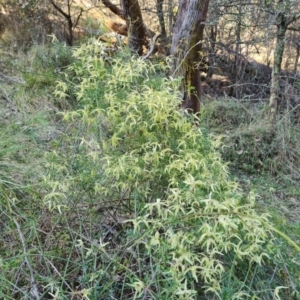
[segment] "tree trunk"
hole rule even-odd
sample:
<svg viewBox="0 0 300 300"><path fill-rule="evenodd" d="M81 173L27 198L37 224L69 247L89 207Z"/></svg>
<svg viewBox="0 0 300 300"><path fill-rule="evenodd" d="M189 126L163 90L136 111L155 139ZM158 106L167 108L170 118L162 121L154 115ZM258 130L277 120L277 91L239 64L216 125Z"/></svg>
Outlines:
<svg viewBox="0 0 300 300"><path fill-rule="evenodd" d="M241 41L242 21L242 13L241 4L237 5L238 14L237 16L236 33L235 58L232 73L234 85L233 83L229 89L229 91L228 96L237 98L241 97L240 93L238 93L238 89L236 88L238 83L239 77L240 53L241 55Z"/></svg>
<svg viewBox="0 0 300 300"><path fill-rule="evenodd" d="M299 60L300 52L300 42L297 41L296 44L296 56L294 64L294 73L297 73L298 64Z"/></svg>
<svg viewBox="0 0 300 300"><path fill-rule="evenodd" d="M216 60L216 43L217 39L218 25L212 25L214 26L210 26L210 37L209 35L210 48L209 55L208 53L209 63L208 70L206 78L212 78L213 75L215 70Z"/></svg>
<svg viewBox="0 0 300 300"><path fill-rule="evenodd" d="M168 36L170 36L172 32L173 24L174 15L173 8L173 0L168 0L168 5L167 3L168 7L167 9L168 13Z"/></svg>
<svg viewBox="0 0 300 300"><path fill-rule="evenodd" d="M164 0L156 0L156 4L157 14L159 22L161 29L161 35L162 39L166 39L167 33L166 35L165 19L164 20L163 4Z"/></svg>
<svg viewBox="0 0 300 300"><path fill-rule="evenodd" d="M192 113L197 114L200 110L200 103L201 91L199 67L201 60L203 56L202 51L202 44L204 28L205 27L204 22L206 19L209 2L209 0L181 0L178 11L177 19L174 27L171 50L171 55L173 59L172 65L170 71L170 76L182 77L181 90L183 99L182 108L187 110Z"/></svg>
<svg viewBox="0 0 300 300"><path fill-rule="evenodd" d="M124 13L125 12L121 10L123 9L119 9L119 7L111 2L110 0L101 0L104 5L111 11L118 16L123 19L125 19Z"/></svg>
<svg viewBox="0 0 300 300"><path fill-rule="evenodd" d="M276 45L274 55L274 63L272 71L272 75L270 91L269 108L270 106L270 123L273 124L275 123L276 119L278 100L280 90L280 86L279 86L281 67L284 49L285 43L285 37L287 29L287 25L286 24L284 14L280 13L277 18L278 22L277 23L277 28Z"/></svg>
<svg viewBox="0 0 300 300"><path fill-rule="evenodd" d="M127 26L129 30L129 35L128 46L132 51L137 53L140 55L144 54L143 53L143 49L142 47L145 42L146 34L144 26L141 12L138 0L121 0L121 7L123 11L124 15L126 19Z"/></svg>

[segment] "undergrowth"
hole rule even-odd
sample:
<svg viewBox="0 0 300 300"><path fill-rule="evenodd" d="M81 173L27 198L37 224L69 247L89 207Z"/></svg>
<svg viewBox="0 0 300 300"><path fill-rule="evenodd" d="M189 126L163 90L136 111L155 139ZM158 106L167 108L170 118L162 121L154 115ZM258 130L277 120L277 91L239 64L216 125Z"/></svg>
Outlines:
<svg viewBox="0 0 300 300"><path fill-rule="evenodd" d="M265 112L265 104L261 103L256 104L244 102L234 99L221 99L216 101L212 101L204 105L202 123L214 133L222 136L223 146L221 150L223 158L230 163L232 169L238 170L248 174L255 174L268 173L274 176L278 175L287 177L291 180L299 180L300 154L299 149L299 143L300 133L297 119L289 111L279 116L274 130L270 130Z"/></svg>
<svg viewBox="0 0 300 300"><path fill-rule="evenodd" d="M37 134L36 120L40 120L42 127L48 127L41 117L18 123L17 134L10 132L2 136L6 144L0 160L6 163L12 161L16 168L8 167L1 173L1 221L3 229L0 247L0 298L9 299L249 299L297 299L299 287L293 273L295 264L287 264L292 258L297 260L297 252L292 250L288 238L284 242L277 238L269 216L255 211L255 196L253 192L243 193L239 182L231 179L228 167L221 157L218 149L235 152L243 149L230 147L194 124L200 122L179 111L178 80L165 79L166 65L141 61L125 51L112 58L107 56L101 43L94 40L74 50L71 66L54 74L58 80L53 102L65 108L55 120L63 117L62 132L54 132L44 138L45 130ZM44 85L34 78L26 81L25 89L44 89ZM47 65L48 58L42 58L41 63L31 65L35 71ZM53 61L49 57L49 69L53 71ZM28 144L20 142L26 135ZM50 91L55 81L50 81ZM39 150L46 151L44 157ZM30 172L23 166L28 164Z"/></svg>

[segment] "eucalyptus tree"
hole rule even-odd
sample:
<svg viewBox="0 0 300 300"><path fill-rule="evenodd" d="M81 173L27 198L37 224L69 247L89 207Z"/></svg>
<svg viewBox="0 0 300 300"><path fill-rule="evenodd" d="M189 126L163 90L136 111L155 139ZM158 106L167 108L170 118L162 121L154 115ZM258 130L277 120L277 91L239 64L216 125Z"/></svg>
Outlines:
<svg viewBox="0 0 300 300"><path fill-rule="evenodd" d="M201 89L199 67L199 63L203 57L202 48L204 28L208 10L209 0L181 0L179 4L177 16L173 32L171 49L172 63L170 71L170 76L182 77L181 89L182 99L182 107L195 114L199 113L200 108Z"/></svg>

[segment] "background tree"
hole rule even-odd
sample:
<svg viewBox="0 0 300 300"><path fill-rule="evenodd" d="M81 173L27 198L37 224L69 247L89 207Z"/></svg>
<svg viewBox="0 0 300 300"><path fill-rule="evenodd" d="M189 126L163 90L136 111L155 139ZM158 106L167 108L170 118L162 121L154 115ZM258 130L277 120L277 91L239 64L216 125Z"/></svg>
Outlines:
<svg viewBox="0 0 300 300"><path fill-rule="evenodd" d="M163 8L164 0L156 0L156 4L157 14L161 30L161 36L164 40L167 36L167 34L165 21L164 12Z"/></svg>
<svg viewBox="0 0 300 300"><path fill-rule="evenodd" d="M66 19L67 25L66 27L67 29L66 39L67 45L72 46L73 44L74 39L74 35L73 34L74 30L78 24L79 20L82 15L83 10L81 9L80 8L79 12L75 18L75 20L73 20L72 12L72 8L73 0L67 0L66 4L67 12L63 11L65 10L53 0L49 0L49 1L58 12Z"/></svg>
<svg viewBox="0 0 300 300"><path fill-rule="evenodd" d="M282 64L285 45L286 34L290 26L300 18L300 13L292 13L299 3L296 3L299 1L286 1L280 0L276 3L275 1L272 8L270 2L266 8L269 13L274 17L274 23L276 26L276 44L274 54L274 62L272 70L272 76L270 92L270 98L269 102L270 110L270 121L273 125L275 123L277 111L278 101L280 90L280 78L281 68Z"/></svg>

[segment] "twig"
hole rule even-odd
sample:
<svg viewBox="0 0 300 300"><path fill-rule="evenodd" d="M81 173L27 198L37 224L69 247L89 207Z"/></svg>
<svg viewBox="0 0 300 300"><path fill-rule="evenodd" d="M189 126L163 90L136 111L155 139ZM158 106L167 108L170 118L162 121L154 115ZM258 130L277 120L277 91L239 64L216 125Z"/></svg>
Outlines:
<svg viewBox="0 0 300 300"><path fill-rule="evenodd" d="M79 15L78 15L74 25L73 24L73 28L74 30L77 26L79 22L80 17L82 16L83 10L84 9L80 8L80 12Z"/></svg>
<svg viewBox="0 0 300 300"><path fill-rule="evenodd" d="M34 298L35 296L35 299L40 299L39 293L38 291L36 282L34 277L34 273L27 256L27 250L26 248L24 236L21 231L20 226L17 221L15 217L13 219L18 231L20 239L22 244L25 261L29 270L30 274L31 282L31 293Z"/></svg>
<svg viewBox="0 0 300 300"><path fill-rule="evenodd" d="M146 60L152 53L153 52L155 47L155 43L158 38L158 36L159 38L161 34L156 34L153 38L151 42L151 46L150 49L147 54L142 57L142 60Z"/></svg>

